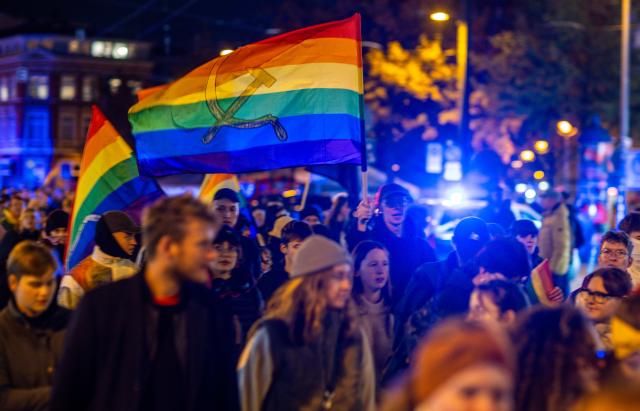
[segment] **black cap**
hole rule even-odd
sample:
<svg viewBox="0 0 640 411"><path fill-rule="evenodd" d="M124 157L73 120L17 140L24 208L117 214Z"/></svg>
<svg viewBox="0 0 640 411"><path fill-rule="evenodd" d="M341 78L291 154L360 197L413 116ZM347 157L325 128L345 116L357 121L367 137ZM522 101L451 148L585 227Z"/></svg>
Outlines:
<svg viewBox="0 0 640 411"><path fill-rule="evenodd" d="M405 197L411 201L412 198L408 190L398 184L390 183L391 184L386 184L381 187L379 193L379 200L380 202L389 197L399 195Z"/></svg>
<svg viewBox="0 0 640 411"><path fill-rule="evenodd" d="M490 240L490 233L487 224L483 219L476 217L465 217L456 226L454 230L454 242L458 243L467 240L474 240L484 244Z"/></svg>
<svg viewBox="0 0 640 411"><path fill-rule="evenodd" d="M219 200L226 199L234 203L238 203L240 202L238 194L233 190L228 188L222 188L215 193L213 200Z"/></svg>
<svg viewBox="0 0 640 411"><path fill-rule="evenodd" d="M140 229L131 218L129 215L124 212L120 211L107 211L102 216L107 227L111 233L119 232L132 233L136 233L140 232Z"/></svg>

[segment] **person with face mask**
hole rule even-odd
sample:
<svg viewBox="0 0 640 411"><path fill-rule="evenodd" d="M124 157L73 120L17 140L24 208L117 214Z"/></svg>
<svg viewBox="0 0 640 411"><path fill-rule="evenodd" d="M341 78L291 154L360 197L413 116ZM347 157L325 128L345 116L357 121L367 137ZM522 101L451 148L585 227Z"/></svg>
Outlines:
<svg viewBox="0 0 640 411"><path fill-rule="evenodd" d="M238 376L242 411L317 410L374 411L375 373L368 340L360 327L351 294L353 275L351 257L341 246L329 239L314 235L305 240L294 258L290 280L276 291L270 301L263 320L256 324L238 364Z"/></svg>
<svg viewBox="0 0 640 411"><path fill-rule="evenodd" d="M631 254L632 262L631 266L627 269L631 277L634 289L640 287L640 212L633 212L623 218L619 225L619 229L628 235L632 244L632 252Z"/></svg>
<svg viewBox="0 0 640 411"><path fill-rule="evenodd" d="M139 270L133 261L137 243L135 235L140 229L126 213L119 211L110 211L103 214L96 224L95 237L95 246L92 254L84 259L74 267L63 277L58 295L58 303L65 308L75 309L79 302L86 292L104 284L130 277Z"/></svg>
<svg viewBox="0 0 640 411"><path fill-rule="evenodd" d="M404 292L414 271L423 264L436 261L435 253L429 244L425 240L404 230L407 209L412 200L408 191L403 187L397 184L386 184L380 188L378 194L377 213L374 217L374 207L371 201L366 199L360 203L354 215L356 219L348 230L347 241L350 250L354 249L356 245L365 240L371 240L381 242L389 252L390 260L390 279L394 294L393 303L395 304Z"/></svg>

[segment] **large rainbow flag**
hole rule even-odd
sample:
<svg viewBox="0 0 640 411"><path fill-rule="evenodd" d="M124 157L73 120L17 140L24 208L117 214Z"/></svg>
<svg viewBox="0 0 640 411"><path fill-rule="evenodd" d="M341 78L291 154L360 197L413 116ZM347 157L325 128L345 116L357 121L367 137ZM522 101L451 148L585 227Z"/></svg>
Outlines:
<svg viewBox="0 0 640 411"><path fill-rule="evenodd" d="M123 210L139 222L142 208L164 194L154 179L139 176L137 163L132 149L119 134L98 108L93 106L93 115L89 128L81 162L79 179L70 224L68 247L65 267L69 270L91 253L94 245L95 224L102 213L112 210Z"/></svg>
<svg viewBox="0 0 640 411"><path fill-rule="evenodd" d="M155 176L186 173L235 173L279 168L325 164L360 164L361 158L363 92L360 17L357 13L351 18L310 27L283 34L239 48L230 54L213 59L172 83L148 94L128 111L136 141L136 147L141 174Z"/></svg>

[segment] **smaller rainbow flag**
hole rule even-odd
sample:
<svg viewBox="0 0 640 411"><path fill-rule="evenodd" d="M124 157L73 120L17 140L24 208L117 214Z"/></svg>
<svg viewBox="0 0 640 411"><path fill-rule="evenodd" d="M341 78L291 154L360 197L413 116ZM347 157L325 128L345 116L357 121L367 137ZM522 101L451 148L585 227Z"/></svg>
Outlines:
<svg viewBox="0 0 640 411"><path fill-rule="evenodd" d="M545 259L536 267L532 271L530 277L530 286L533 292L541 304L548 307L553 306L553 303L548 299L548 294L554 290L553 276L549 264L549 260Z"/></svg>
<svg viewBox="0 0 640 411"><path fill-rule="evenodd" d="M164 195L161 189L153 179L143 177L139 175L137 162L132 149L97 107L92 106L93 113L83 152L77 189L70 224L68 246L65 265L68 271L91 253L94 245L95 223L104 212L114 210L121 210L128 213L135 220L140 221L140 214L144 206Z"/></svg>
<svg viewBox="0 0 640 411"><path fill-rule="evenodd" d="M202 182L199 194L199 199L206 204L212 203L215 193L222 188L229 188L236 192L240 192L240 188L238 180L236 176L232 174L207 174Z"/></svg>

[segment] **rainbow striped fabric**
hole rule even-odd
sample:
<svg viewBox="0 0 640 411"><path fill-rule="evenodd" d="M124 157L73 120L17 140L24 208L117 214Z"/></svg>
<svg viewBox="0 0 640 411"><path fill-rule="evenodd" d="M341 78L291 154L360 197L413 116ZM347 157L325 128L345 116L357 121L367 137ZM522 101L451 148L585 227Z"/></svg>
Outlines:
<svg viewBox="0 0 640 411"><path fill-rule="evenodd" d="M156 176L185 173L234 173L319 164L360 164L362 131L361 118L363 99L360 17L357 13L351 18L310 27L283 34L239 48L230 54L213 59L178 80L147 95L128 111L136 141L136 147L141 174Z"/></svg>
<svg viewBox="0 0 640 411"><path fill-rule="evenodd" d="M200 200L206 204L209 204L213 202L213 198L217 191L223 188L228 188L236 192L240 191L239 182L237 176L230 174L208 174L204 178L200 188L200 191L198 196Z"/></svg>
<svg viewBox="0 0 640 411"><path fill-rule="evenodd" d="M123 210L138 222L143 207L164 194L154 179L139 176L136 159L131 148L97 107L93 106L93 115L89 128L81 162L79 179L70 224L68 247L65 267L71 269L92 252L95 234L95 223L103 212L114 210Z"/></svg>

